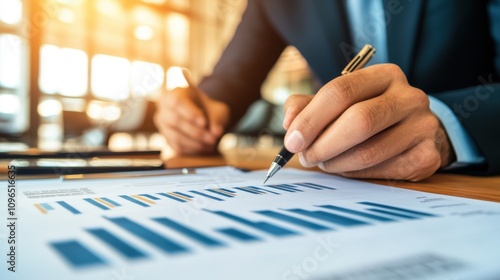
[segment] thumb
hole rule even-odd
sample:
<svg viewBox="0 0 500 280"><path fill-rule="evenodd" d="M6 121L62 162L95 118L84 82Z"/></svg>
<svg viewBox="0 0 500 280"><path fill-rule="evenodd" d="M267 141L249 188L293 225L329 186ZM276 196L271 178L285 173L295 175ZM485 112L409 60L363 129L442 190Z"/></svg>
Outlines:
<svg viewBox="0 0 500 280"><path fill-rule="evenodd" d="M283 129L288 130L292 122L297 116L309 103L312 100L313 96L309 95L294 94L289 97L288 98L285 103L284 106L285 115L283 121Z"/></svg>

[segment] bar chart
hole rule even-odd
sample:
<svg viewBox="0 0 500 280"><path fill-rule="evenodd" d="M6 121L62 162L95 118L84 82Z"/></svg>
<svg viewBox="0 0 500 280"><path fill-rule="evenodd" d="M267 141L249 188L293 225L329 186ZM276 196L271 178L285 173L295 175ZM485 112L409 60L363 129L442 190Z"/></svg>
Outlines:
<svg viewBox="0 0 500 280"><path fill-rule="evenodd" d="M335 188L307 182L298 183L256 186L243 186L211 188L207 188L200 190L177 191L150 193L129 194L118 195L115 197L94 197L82 198L85 202L100 210L107 211L122 207L152 207L159 203L166 203L170 202L177 203L186 203L198 199L207 199L218 202L223 202L232 199L237 199L238 196L251 195L257 196L268 195L282 195L297 194L312 191L334 191ZM71 201L59 201L50 203L45 202L33 204L34 206L41 214L48 214L56 210L55 208L63 210L75 215L81 214L83 210L71 205ZM168 202L162 201L167 200Z"/></svg>
<svg viewBox="0 0 500 280"><path fill-rule="evenodd" d="M217 218L224 221L225 227L215 227L208 229L198 229L195 224L187 224L177 217L157 216L148 218L147 223L151 222L171 231L200 246L206 250L231 248L233 244L247 244L255 242L269 242L275 239L290 238L310 234L316 232L337 232L350 230L363 227L377 227L389 223L400 222L410 222L422 219L440 218L434 214L380 203L365 201L359 201L351 208L338 206L333 204L315 205L305 208L288 208L255 210L250 213L237 213L227 210L217 210L203 209L203 219L208 220ZM118 228L113 230L106 226L82 229L89 237L94 238L123 258L129 261L147 259L151 256L148 251L128 239L125 235L131 235L155 248L167 257L174 257L178 255L199 254L201 250L192 248L187 244L173 237L154 229L143 221L139 221L125 216L117 217L111 217L104 216L101 218ZM107 265L110 261L99 255L99 248L89 246L80 240L70 238L66 240L55 240L50 242L50 247L69 264L74 268L93 267ZM133 196L122 197L144 207L148 207L152 204ZM152 202L159 199L155 196L149 198ZM96 200L88 200L89 204L95 205ZM115 206L112 202L102 199L105 201Z"/></svg>
<svg viewBox="0 0 500 280"><path fill-rule="evenodd" d="M12 279L36 279L40 274L55 280L72 279L203 279L342 279L363 274L400 275L404 269L411 279L425 279L422 273L433 272L431 279L444 279L450 271L462 277L463 271L500 273L498 265L500 242L500 207L496 204L384 186L319 173L285 169L280 172L280 180L272 180L270 184L262 184L266 171L245 172L224 168L207 168L188 175L139 177L134 179L84 180L69 182L57 180L25 181L19 186L21 227L16 233L20 245L16 254L19 258L19 273ZM495 279L473 275L467 279ZM74 190L87 189L85 193Z"/></svg>

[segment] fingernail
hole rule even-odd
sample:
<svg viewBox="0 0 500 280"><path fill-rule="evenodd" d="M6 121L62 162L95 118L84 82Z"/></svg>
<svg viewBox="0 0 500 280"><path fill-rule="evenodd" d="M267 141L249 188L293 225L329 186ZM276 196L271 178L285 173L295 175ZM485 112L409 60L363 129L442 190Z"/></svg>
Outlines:
<svg viewBox="0 0 500 280"><path fill-rule="evenodd" d="M309 162L306 161L303 155L303 153L299 153L299 162L300 162L302 166L307 167L313 167L314 165L309 163Z"/></svg>
<svg viewBox="0 0 500 280"><path fill-rule="evenodd" d="M299 131L295 130L294 129L285 140L285 145L289 151L295 153L300 151L304 144L304 139L302 135Z"/></svg>
<svg viewBox="0 0 500 280"><path fill-rule="evenodd" d="M326 171L325 168L324 162L322 162L318 164L318 166L321 170Z"/></svg>

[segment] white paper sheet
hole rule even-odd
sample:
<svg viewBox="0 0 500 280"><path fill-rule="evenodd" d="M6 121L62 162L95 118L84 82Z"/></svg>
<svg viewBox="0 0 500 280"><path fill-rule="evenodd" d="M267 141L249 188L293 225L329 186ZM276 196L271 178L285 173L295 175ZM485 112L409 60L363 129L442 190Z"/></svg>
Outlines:
<svg viewBox="0 0 500 280"><path fill-rule="evenodd" d="M243 172L227 167L197 169L197 174L125 179L64 181L52 179L42 180L17 180L15 214L9 216L7 190L1 192L2 212L1 253L4 260L0 267L0 279L91 279L96 280L151 279L500 279L500 204L413 191L383 186L312 172L284 168L264 186L265 171ZM8 271L11 250L8 236L15 238L15 272ZM7 225L15 220L14 236Z"/></svg>

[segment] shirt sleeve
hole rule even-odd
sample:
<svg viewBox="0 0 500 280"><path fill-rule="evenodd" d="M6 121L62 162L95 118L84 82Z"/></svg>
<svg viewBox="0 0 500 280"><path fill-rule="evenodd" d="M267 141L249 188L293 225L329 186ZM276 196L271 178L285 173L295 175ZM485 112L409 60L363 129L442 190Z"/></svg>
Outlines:
<svg viewBox="0 0 500 280"><path fill-rule="evenodd" d="M428 95L430 102L430 109L438 118L441 122L450 140L456 155L456 161L445 168L448 170L465 166L470 165L480 164L485 162L485 159L474 142L471 137L462 125L455 114L453 112L448 106L438 99L432 96Z"/></svg>

